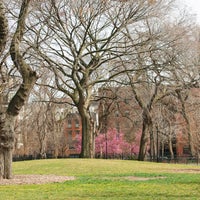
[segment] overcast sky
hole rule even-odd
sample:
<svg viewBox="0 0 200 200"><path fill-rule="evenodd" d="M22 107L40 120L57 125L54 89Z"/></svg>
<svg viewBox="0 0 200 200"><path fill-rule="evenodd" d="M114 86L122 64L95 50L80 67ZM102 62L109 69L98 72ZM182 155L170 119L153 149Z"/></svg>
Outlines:
<svg viewBox="0 0 200 200"><path fill-rule="evenodd" d="M200 24L200 0L179 0L180 4L182 4L182 3L186 5L187 7L188 12L191 14L196 14L197 16L196 15L198 23Z"/></svg>

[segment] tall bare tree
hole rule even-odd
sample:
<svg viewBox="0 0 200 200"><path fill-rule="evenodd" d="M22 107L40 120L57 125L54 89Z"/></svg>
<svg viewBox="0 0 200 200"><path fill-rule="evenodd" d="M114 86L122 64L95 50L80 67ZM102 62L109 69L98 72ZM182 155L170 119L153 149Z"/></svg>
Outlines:
<svg viewBox="0 0 200 200"><path fill-rule="evenodd" d="M25 21L28 14L28 9L30 0L23 0L19 14L16 30L11 40L10 49L10 54L15 67L21 75L22 81L19 88L16 93L11 100L8 105L8 107L5 112L0 112L0 178L4 178L8 179L12 177L12 153L14 142L14 129L15 119L25 102L28 98L31 90L37 79L36 72L32 70L30 66L24 61L22 53L21 54L22 50L20 46L23 36L25 27ZM0 3L0 13L1 27L0 31L1 41L1 54L7 42L8 28L7 21L4 9L3 0Z"/></svg>
<svg viewBox="0 0 200 200"><path fill-rule="evenodd" d="M85 0L81 1L77 0L52 1L40 3L40 12L35 12L33 17L36 19L30 28L31 35L34 35L34 42L37 41L37 45L33 45L29 43L37 53L45 61L45 65L54 73L56 85L56 88L71 98L74 104L78 108L82 121L82 149L81 156L92 158L94 155L94 121L91 116L90 109L91 103L94 99L95 90L100 87L102 83L110 81L125 71L116 63L129 53L129 44L125 42L126 38L126 27L132 24L132 26L137 25L151 14L154 9L158 8L159 3L151 4L146 0L126 1L119 1ZM139 39L135 41L135 46L139 46L141 42Z"/></svg>
<svg viewBox="0 0 200 200"><path fill-rule="evenodd" d="M187 32L185 26L185 29L180 29L178 26L185 22L183 21L177 24L173 22L167 21L168 15L166 11L171 7L166 5L165 9L160 13L159 18L147 19L143 26L143 34L138 36L141 40L146 40L143 38L149 38L149 42L144 42L143 45L138 48L133 45L132 51L135 52L134 56L129 62L124 64L125 69L130 65L134 65L136 70L133 72L128 71L127 76L128 74L129 84L131 85L133 94L139 105L142 110L142 117L143 121L142 130L142 134L140 144L140 150L138 158L140 160L144 160L147 152L147 146L150 142L150 157L155 157L155 136L153 132L153 121L152 112L154 104L164 97L166 93L161 92L168 84L167 82L172 79L171 71L176 71L175 63L178 61L177 55L178 51L177 48L177 44L181 41L181 37ZM135 35L130 30L127 36L134 42ZM170 30L173 26L175 33L171 33Z"/></svg>
<svg viewBox="0 0 200 200"><path fill-rule="evenodd" d="M199 77L200 67L199 52L200 48L199 41L199 30L194 27L192 27L188 32L188 33L182 36L181 43L176 45L178 49L179 47L178 58L174 64L175 64L176 70L172 71L171 73L171 77L172 77L174 81L173 85L174 89L173 95L178 99L179 103L179 111L183 118L185 123L185 129L188 140L190 152L193 157L195 154L195 147L194 143L195 139L193 133L192 135L190 120L191 122L190 117L189 110L191 110L190 102L191 90L195 88L199 88L199 84L200 76Z"/></svg>

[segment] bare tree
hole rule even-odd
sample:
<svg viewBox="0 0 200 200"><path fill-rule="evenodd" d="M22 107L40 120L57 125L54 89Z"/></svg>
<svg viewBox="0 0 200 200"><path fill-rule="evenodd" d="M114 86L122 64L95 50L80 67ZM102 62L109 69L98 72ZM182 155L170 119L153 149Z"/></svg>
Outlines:
<svg viewBox="0 0 200 200"><path fill-rule="evenodd" d="M48 74L44 74L38 81L33 90L31 96L31 98L24 108L21 116L18 120L18 135L21 135L21 142L25 150L24 153L26 155L33 155L33 157L42 158L46 158L47 154L54 157L58 157L66 146L67 145L66 140L64 133L64 121L67 115L67 112L71 112L70 111L71 106L66 105L66 99L61 98L57 97L59 96L55 91L50 88L40 85L43 85L49 81L51 81L50 77L48 81ZM15 152L17 154L17 148ZM23 154L20 155L23 156Z"/></svg>
<svg viewBox="0 0 200 200"><path fill-rule="evenodd" d="M185 29L180 29L179 26L183 26L183 22L178 23L178 24L167 21L167 14L166 9L159 18L147 19L143 26L143 34L138 36L141 40L146 40L143 38L149 38L149 42L144 42L143 45L138 48L133 45L134 56L128 63L124 63L124 67L127 69L131 65L135 65L135 72L128 72L127 74L129 81L130 86L131 84L132 91L138 104L142 110L142 116L143 122L142 129L142 133L140 145L140 150L138 158L140 160L144 160L147 151L147 147L148 141L150 144L150 158L155 157L155 135L153 132L153 123L152 112L154 104L168 94L161 93L161 88L165 88L168 84L169 80L171 81L172 75L170 77L171 71L176 71L175 63L178 61L177 55L178 51L177 48L178 44L181 40L182 35L185 35L187 31L187 27L185 25ZM130 30L127 37L134 41L135 36ZM168 30L172 28L177 31L173 34ZM159 23L161 18L166 23Z"/></svg>
<svg viewBox="0 0 200 200"><path fill-rule="evenodd" d="M200 113L199 107L200 103L200 93L199 88L192 88L189 95L188 100L189 106L186 107L190 107L187 109L190 122L191 132L193 136L194 140L193 141L193 146L195 151L195 155L192 156L197 156L197 159L199 159L200 153L200 131L199 133L200 128L199 123L200 117L199 113Z"/></svg>
<svg viewBox="0 0 200 200"><path fill-rule="evenodd" d="M16 30L12 38L10 48L10 54L13 62L16 68L20 74L22 78L22 82L18 90L9 103L6 111L0 114L0 178L6 178L8 179L12 177L12 151L14 143L14 129L15 119L25 102L28 98L31 90L37 79L36 73L32 70L30 66L25 62L21 53L22 51L20 47L21 42L23 37L25 26L25 20L28 14L28 7L31 0L24 0L22 3L21 8L18 19L17 26ZM1 27L0 31L1 41L1 54L5 46L7 39L8 30L7 21L4 10L3 3L1 0L0 5L0 13Z"/></svg>
<svg viewBox="0 0 200 200"><path fill-rule="evenodd" d="M179 103L179 111L183 118L185 122L185 126L186 134L188 138L190 152L193 157L195 154L195 149L194 144L195 139L192 133L191 128L189 110L191 110L191 108L190 103L188 99L191 95L191 90L194 88L199 88L199 82L200 78L199 74L200 70L199 53L200 48L199 47L199 31L194 27L189 30L187 34L183 36L182 37L181 41L182 43L177 45L177 48L179 48L179 54L178 58L174 64L175 64L176 70L175 70L171 72L171 76L174 80L173 84L174 90L173 95L178 99Z"/></svg>
<svg viewBox="0 0 200 200"><path fill-rule="evenodd" d="M125 42L126 38L125 34L127 26L137 24L150 15L154 9L158 8L158 3L150 4L146 0L128 1L123 2L113 1L89 0L79 1L65 0L63 1L49 1L40 4L40 12L35 12L33 18L37 19L29 29L38 45L33 45L29 43L37 53L44 60L46 65L54 74L57 89L70 97L77 108L81 117L83 126L82 133L82 149L81 156L92 158L94 155L94 126L92 117L90 111L90 107L91 103L94 99L95 90L100 87L102 83L110 81L115 77L125 71L116 63L129 53L129 44ZM139 39L135 41L135 46L139 46L141 42Z"/></svg>
<svg viewBox="0 0 200 200"><path fill-rule="evenodd" d="M172 96L168 95L166 97L161 99L155 106L156 107L153 111L153 118L155 131L156 143L156 150L157 162L160 157L163 158L164 154L164 145L168 145L169 152L166 152L170 155L165 155L166 156L170 156L171 159L174 159L174 155L176 154L175 150L176 150L173 146L173 142L175 141L176 143L177 136L176 136L178 124L177 123L176 116L178 112L177 106L177 102L176 98L171 95Z"/></svg>

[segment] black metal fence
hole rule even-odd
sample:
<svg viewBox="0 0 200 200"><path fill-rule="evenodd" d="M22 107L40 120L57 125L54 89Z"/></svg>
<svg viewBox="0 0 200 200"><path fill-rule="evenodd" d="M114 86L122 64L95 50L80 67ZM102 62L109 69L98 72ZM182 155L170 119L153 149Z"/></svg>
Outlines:
<svg viewBox="0 0 200 200"><path fill-rule="evenodd" d="M199 157L185 156L178 156L174 158L166 157L160 157L155 160L152 160L156 162L166 163L170 163L185 164L198 164L196 165L200 164L200 159ZM148 161L151 161L149 158Z"/></svg>
<svg viewBox="0 0 200 200"><path fill-rule="evenodd" d="M152 159L148 158L147 161L154 162L165 163L190 164L195 164L199 165L200 163L200 159L199 157L185 156L180 156L172 159L173 158L167 157L161 157L154 159ZM17 156L13 156L13 161L22 161L29 160L42 159L40 155L39 154L37 155L31 155ZM101 158L106 159L114 159L131 160L137 160L137 157L135 156L115 156L117 157L113 156L112 157L108 156L109 157L101 157ZM48 159L55 158L50 154L46 154L46 157L44 158ZM70 158L79 158L79 155L77 154L67 157ZM65 157L60 157L60 156L57 158L67 158ZM100 157L97 156L96 158L100 158Z"/></svg>

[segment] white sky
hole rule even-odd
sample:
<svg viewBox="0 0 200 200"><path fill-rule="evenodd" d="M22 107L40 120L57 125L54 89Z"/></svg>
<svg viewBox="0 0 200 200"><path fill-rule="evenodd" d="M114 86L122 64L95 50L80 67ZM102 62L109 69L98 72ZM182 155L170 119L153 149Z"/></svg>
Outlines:
<svg viewBox="0 0 200 200"><path fill-rule="evenodd" d="M179 0L180 4L182 4L182 3L186 5L187 6L186 8L190 15L191 14L195 14L197 19L197 21L200 25L200 0Z"/></svg>

